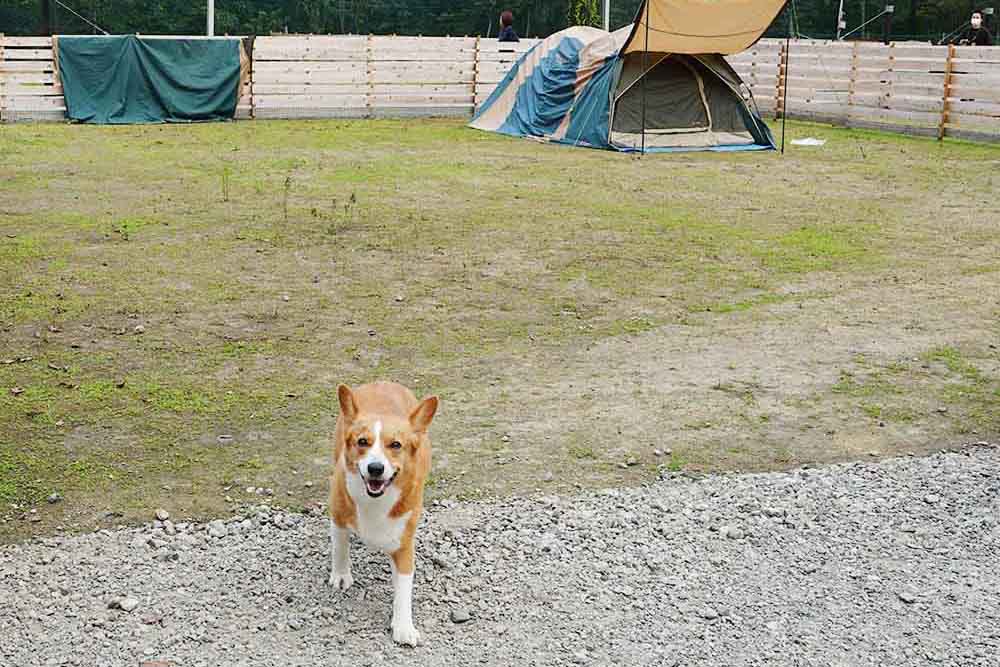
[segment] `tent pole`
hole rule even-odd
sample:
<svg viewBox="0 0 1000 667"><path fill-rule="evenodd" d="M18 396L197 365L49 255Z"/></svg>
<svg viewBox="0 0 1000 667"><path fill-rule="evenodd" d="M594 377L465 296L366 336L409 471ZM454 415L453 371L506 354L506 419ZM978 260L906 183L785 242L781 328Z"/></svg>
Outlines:
<svg viewBox="0 0 1000 667"><path fill-rule="evenodd" d="M645 154L645 138L646 116L646 83L648 64L648 57L649 15L649 4L647 0L644 11L645 32L643 58L642 79L641 130L641 153Z"/></svg>

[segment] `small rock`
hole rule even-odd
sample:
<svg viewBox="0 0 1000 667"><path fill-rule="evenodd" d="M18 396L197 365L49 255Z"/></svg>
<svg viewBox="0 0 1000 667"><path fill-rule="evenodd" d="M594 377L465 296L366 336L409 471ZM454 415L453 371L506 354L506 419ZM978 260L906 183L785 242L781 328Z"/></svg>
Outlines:
<svg viewBox="0 0 1000 667"><path fill-rule="evenodd" d="M948 408L944 406L942 406L937 408L937 412L941 414L944 414L948 412Z"/></svg>
<svg viewBox="0 0 1000 667"><path fill-rule="evenodd" d="M472 619L468 610L464 608L456 608L451 610L450 614L450 618L453 623L460 624L465 623Z"/></svg>
<svg viewBox="0 0 1000 667"><path fill-rule="evenodd" d="M312 481L307 481L304 483L304 487L307 488L312 488L314 484Z"/></svg>
<svg viewBox="0 0 1000 667"><path fill-rule="evenodd" d="M543 475L543 481L548 482L549 482L553 481L554 477L553 473L550 470Z"/></svg>
<svg viewBox="0 0 1000 667"><path fill-rule="evenodd" d="M117 597L111 599L108 604L108 609L119 609L127 612L131 612L139 606L139 602L138 599L131 597Z"/></svg>
<svg viewBox="0 0 1000 667"><path fill-rule="evenodd" d="M222 538L228 535L228 530L224 522L220 520L216 520L209 523L208 528L208 535L215 538Z"/></svg>
<svg viewBox="0 0 1000 667"><path fill-rule="evenodd" d="M781 517L785 515L785 511L783 508L771 507L765 507L762 511L765 516L773 518Z"/></svg>
<svg viewBox="0 0 1000 667"><path fill-rule="evenodd" d="M288 302L290 299L291 298L287 295L282 295L281 299L282 299L283 302Z"/></svg>
<svg viewBox="0 0 1000 667"><path fill-rule="evenodd" d="M580 651L574 653L572 657L572 662L575 664L584 664L588 661L589 657L586 651Z"/></svg>
<svg viewBox="0 0 1000 667"><path fill-rule="evenodd" d="M930 504L937 504L942 499L936 494L927 494L923 499L925 503Z"/></svg>
<svg viewBox="0 0 1000 667"><path fill-rule="evenodd" d="M744 531L739 528L735 527L726 527L725 534L727 538L735 540L740 540L745 536Z"/></svg>
<svg viewBox="0 0 1000 667"><path fill-rule="evenodd" d="M302 628L302 621L299 619L293 619L288 622L288 627L293 630L297 631Z"/></svg>
<svg viewBox="0 0 1000 667"><path fill-rule="evenodd" d="M699 615L704 619L709 620L713 620L718 618L719 616L718 612L712 607L706 607L699 612Z"/></svg>
<svg viewBox="0 0 1000 667"><path fill-rule="evenodd" d="M877 451L869 451L868 453L870 457L876 457L879 455Z"/></svg>
<svg viewBox="0 0 1000 667"><path fill-rule="evenodd" d="M48 503L53 504L60 502L62 500L62 496L57 492L50 494L47 499Z"/></svg>
<svg viewBox="0 0 1000 667"><path fill-rule="evenodd" d="M398 302L402 302L405 300L403 295L396 295L395 297L395 301Z"/></svg>
<svg viewBox="0 0 1000 667"><path fill-rule="evenodd" d="M155 515L156 519L160 521L165 521L169 519L170 515L166 510L161 508L156 510Z"/></svg>
<svg viewBox="0 0 1000 667"><path fill-rule="evenodd" d="M653 452L654 456L658 457L662 457L664 455L664 451L659 449L654 449Z"/></svg>
<svg viewBox="0 0 1000 667"><path fill-rule="evenodd" d="M902 601L907 604L912 604L916 602L916 596L910 591L904 590L897 593L898 598Z"/></svg>
<svg viewBox="0 0 1000 667"><path fill-rule="evenodd" d="M628 456L626 459L625 463L627 467L631 467L637 465L638 465L639 461L633 456Z"/></svg>
<svg viewBox="0 0 1000 667"><path fill-rule="evenodd" d="M134 328L134 333L139 334L141 334L145 332L145 328L144 326L140 324L141 325L136 325Z"/></svg>

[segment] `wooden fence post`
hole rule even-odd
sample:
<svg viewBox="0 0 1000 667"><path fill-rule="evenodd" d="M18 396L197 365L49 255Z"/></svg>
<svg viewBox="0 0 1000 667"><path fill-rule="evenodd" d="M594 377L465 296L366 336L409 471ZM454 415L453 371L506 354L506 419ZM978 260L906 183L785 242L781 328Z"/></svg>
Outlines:
<svg viewBox="0 0 1000 667"><path fill-rule="evenodd" d="M778 75L777 77L775 95L775 119L784 118L785 111L784 104L784 99L782 93L784 81L787 75L788 57L788 53L783 40L779 45Z"/></svg>
<svg viewBox="0 0 1000 667"><path fill-rule="evenodd" d="M850 126L855 104L856 87L858 75L859 42L854 40L852 49L851 64L846 115L846 125Z"/></svg>
<svg viewBox="0 0 1000 667"><path fill-rule="evenodd" d="M367 118L374 118L374 92L375 80L374 37L370 33L367 38L366 49L367 90L366 97Z"/></svg>
<svg viewBox="0 0 1000 667"><path fill-rule="evenodd" d="M480 75L480 45L481 37L477 36L475 41L474 68L474 72L472 89L473 103L473 107L472 111L474 115L478 107L478 87Z"/></svg>
<svg viewBox="0 0 1000 667"><path fill-rule="evenodd" d="M949 112L951 92L953 63L955 51L955 44L950 44L948 48L944 79L942 104L938 132L938 140L942 140L946 134L949 117Z"/></svg>

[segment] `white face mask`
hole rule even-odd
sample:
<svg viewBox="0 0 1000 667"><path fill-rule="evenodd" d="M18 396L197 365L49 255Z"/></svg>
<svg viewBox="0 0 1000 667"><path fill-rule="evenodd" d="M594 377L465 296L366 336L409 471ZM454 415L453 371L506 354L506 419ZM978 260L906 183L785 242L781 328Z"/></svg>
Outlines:
<svg viewBox="0 0 1000 667"><path fill-rule="evenodd" d="M982 24L982 19L980 15L974 14L971 18L970 22L972 27L975 29L979 29Z"/></svg>

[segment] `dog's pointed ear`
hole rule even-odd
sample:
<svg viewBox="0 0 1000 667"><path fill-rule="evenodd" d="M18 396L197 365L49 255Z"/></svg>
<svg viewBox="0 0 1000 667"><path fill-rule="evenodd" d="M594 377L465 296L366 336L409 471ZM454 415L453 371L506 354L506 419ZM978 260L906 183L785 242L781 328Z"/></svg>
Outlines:
<svg viewBox="0 0 1000 667"><path fill-rule="evenodd" d="M431 396L422 400L413 410L408 417L411 425L414 430L420 433L426 432L437 410L439 401L437 396Z"/></svg>
<svg viewBox="0 0 1000 667"><path fill-rule="evenodd" d="M342 416L344 417L347 422L352 422L356 417L358 412L358 408L355 396L350 387L341 383L338 387L338 397Z"/></svg>

